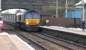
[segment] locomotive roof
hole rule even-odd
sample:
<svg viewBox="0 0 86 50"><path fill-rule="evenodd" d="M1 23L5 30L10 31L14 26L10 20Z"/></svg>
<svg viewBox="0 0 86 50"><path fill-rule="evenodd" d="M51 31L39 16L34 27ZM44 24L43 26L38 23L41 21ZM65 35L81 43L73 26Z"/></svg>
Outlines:
<svg viewBox="0 0 86 50"><path fill-rule="evenodd" d="M35 10L31 10L26 13L33 13L31 12L35 13L39 13Z"/></svg>
<svg viewBox="0 0 86 50"><path fill-rule="evenodd" d="M31 10L29 11L27 11L24 15L32 13L41 14L37 12L39 11Z"/></svg>

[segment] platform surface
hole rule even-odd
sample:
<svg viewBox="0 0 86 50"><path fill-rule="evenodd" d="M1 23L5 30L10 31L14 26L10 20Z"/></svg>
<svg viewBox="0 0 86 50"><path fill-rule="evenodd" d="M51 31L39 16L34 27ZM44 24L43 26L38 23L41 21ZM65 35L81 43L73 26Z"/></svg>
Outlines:
<svg viewBox="0 0 86 50"><path fill-rule="evenodd" d="M84 31L80 28L69 28L58 26L40 26L40 27L49 29L61 31L68 32L81 35L86 35L86 28Z"/></svg>
<svg viewBox="0 0 86 50"><path fill-rule="evenodd" d="M7 35L0 35L0 50L19 50L17 48L9 38Z"/></svg>
<svg viewBox="0 0 86 50"><path fill-rule="evenodd" d="M9 35L8 33L4 32L2 33L0 33L0 50L35 50L35 49L25 42L18 37L19 36L13 35Z"/></svg>

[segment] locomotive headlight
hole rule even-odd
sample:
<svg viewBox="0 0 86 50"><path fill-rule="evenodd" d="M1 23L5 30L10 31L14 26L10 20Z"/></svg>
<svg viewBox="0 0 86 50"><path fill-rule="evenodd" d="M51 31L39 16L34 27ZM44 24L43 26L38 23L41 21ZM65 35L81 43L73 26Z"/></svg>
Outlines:
<svg viewBox="0 0 86 50"><path fill-rule="evenodd" d="M27 25L30 23L26 22L26 26Z"/></svg>
<svg viewBox="0 0 86 50"><path fill-rule="evenodd" d="M28 25L29 24L28 19L25 19L25 24Z"/></svg>

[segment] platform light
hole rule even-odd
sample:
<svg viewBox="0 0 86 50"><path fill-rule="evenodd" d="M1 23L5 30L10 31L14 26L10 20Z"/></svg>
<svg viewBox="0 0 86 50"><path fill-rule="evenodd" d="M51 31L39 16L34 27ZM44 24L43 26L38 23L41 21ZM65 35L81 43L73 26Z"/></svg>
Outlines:
<svg viewBox="0 0 86 50"><path fill-rule="evenodd" d="M47 18L46 23L49 23L49 20Z"/></svg>

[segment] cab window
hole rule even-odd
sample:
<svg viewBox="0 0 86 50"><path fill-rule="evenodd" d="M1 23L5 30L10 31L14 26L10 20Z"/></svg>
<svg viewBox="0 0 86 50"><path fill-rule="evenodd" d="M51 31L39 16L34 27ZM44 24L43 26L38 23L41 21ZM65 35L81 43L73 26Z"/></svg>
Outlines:
<svg viewBox="0 0 86 50"><path fill-rule="evenodd" d="M40 14L36 13L29 13L25 15L25 18L40 18Z"/></svg>

